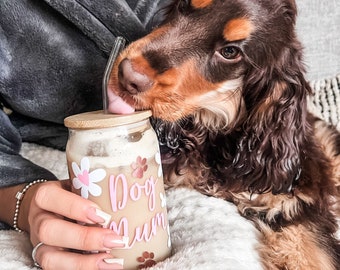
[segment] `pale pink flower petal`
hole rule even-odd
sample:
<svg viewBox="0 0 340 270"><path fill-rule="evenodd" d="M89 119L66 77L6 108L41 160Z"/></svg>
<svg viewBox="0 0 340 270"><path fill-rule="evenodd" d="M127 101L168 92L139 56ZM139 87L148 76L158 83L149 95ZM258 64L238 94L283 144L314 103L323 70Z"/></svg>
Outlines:
<svg viewBox="0 0 340 270"><path fill-rule="evenodd" d="M82 186L82 182L78 180L80 179L77 178L73 178L72 182L75 189L80 189Z"/></svg>
<svg viewBox="0 0 340 270"><path fill-rule="evenodd" d="M81 173L81 171L76 162L72 162L72 164L71 164L74 175L76 176Z"/></svg>
<svg viewBox="0 0 340 270"><path fill-rule="evenodd" d="M103 169L97 169L89 173L89 176L90 182L96 182L94 183L102 181L105 177L106 175L106 171Z"/></svg>
<svg viewBox="0 0 340 270"><path fill-rule="evenodd" d="M90 163L89 158L85 157L84 156L81 160L80 167L81 171L85 171L83 170L89 171L90 167Z"/></svg>
<svg viewBox="0 0 340 270"><path fill-rule="evenodd" d="M83 186L81 189L81 196L86 199L88 199L88 188Z"/></svg>
<svg viewBox="0 0 340 270"><path fill-rule="evenodd" d="M102 193L102 188L96 184L92 183L91 182L88 190L91 195L96 196L96 197L101 195Z"/></svg>

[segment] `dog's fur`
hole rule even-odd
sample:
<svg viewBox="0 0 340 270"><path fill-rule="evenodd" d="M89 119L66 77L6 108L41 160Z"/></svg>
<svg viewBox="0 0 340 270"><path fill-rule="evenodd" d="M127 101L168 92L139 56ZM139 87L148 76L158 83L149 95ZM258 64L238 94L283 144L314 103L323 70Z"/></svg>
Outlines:
<svg viewBox="0 0 340 270"><path fill-rule="evenodd" d="M234 202L243 216L252 220L262 234L259 250L265 269L316 269L334 270L340 268L340 245L335 236L339 214L340 158L340 135L336 130L308 113L306 99L311 90L304 77L301 47L295 33L296 6L294 0L174 0L167 10L164 23L147 36L130 45L119 57L111 73L110 83L117 94L138 109L151 109L155 118L153 122L161 144L165 180L168 186L188 186L207 194Z"/></svg>

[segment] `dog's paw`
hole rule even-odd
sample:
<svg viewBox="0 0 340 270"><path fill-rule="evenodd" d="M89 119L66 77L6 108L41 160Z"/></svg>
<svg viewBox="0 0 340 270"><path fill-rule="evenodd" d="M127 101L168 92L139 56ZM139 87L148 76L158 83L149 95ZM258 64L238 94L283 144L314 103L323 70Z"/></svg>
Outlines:
<svg viewBox="0 0 340 270"><path fill-rule="evenodd" d="M275 227L287 224L293 220L299 213L301 206L299 200L295 197L288 195L261 194L251 197L242 197L238 196L236 204L241 215L246 218L253 221L261 221L261 222Z"/></svg>
<svg viewBox="0 0 340 270"><path fill-rule="evenodd" d="M250 208L246 208L241 212L240 210L241 215L246 218L248 219L252 219L257 218L261 220L266 220L267 218L267 211L261 210L262 211L257 211L256 209L249 207Z"/></svg>

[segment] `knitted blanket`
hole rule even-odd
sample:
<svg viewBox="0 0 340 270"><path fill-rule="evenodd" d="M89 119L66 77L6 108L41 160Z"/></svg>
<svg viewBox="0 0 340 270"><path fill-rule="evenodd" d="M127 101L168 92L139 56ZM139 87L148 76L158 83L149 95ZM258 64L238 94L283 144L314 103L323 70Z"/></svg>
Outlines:
<svg viewBox="0 0 340 270"><path fill-rule="evenodd" d="M235 206L223 200L205 196L193 190L181 188L167 190L167 202L173 252L171 257L151 268L153 270L176 270L180 269L211 270L219 269L230 270L256 270L261 268L257 252L257 232L251 223L239 215ZM14 231L0 231L0 270L19 270L34 269L30 254L32 249L28 237L25 233L18 233ZM335 125L340 131L340 75L332 79L310 83L314 90L314 95L309 101L310 110L327 121ZM65 153L52 149L32 144L24 143L21 153L27 158L38 164L52 171L60 179L68 178Z"/></svg>
<svg viewBox="0 0 340 270"><path fill-rule="evenodd" d="M338 130L340 130L340 74L332 78L315 81L311 81L310 84L313 90L313 95L309 99L309 110L319 117L327 122L332 124L337 127Z"/></svg>

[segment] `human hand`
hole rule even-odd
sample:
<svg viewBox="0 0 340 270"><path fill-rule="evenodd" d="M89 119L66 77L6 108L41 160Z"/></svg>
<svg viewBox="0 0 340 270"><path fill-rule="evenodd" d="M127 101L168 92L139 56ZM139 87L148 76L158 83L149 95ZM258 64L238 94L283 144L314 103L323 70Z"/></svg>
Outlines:
<svg viewBox="0 0 340 270"><path fill-rule="evenodd" d="M104 222L104 219L97 214L96 209L100 208L94 203L79 196L69 191L67 185L70 181L52 181L33 186L29 190L30 194L25 195L25 199L22 203L29 203L29 207L27 211L28 228L31 241L34 247L40 242L44 243L37 250L35 258L42 268L49 270L77 269L82 270L97 269L101 270L112 269L123 269L122 266L116 263L110 263L109 259L113 259L112 255L108 253L111 249L124 247L121 236L119 236L111 230L94 226L84 226L71 221L89 224L99 224ZM95 253L89 251L100 251Z"/></svg>

